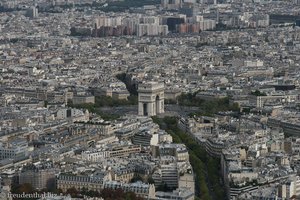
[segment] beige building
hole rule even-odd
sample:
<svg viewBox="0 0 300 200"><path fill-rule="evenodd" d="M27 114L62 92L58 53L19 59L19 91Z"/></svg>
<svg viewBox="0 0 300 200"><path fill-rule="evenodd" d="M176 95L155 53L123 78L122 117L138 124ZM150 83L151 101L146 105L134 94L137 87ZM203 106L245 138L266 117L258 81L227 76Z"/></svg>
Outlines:
<svg viewBox="0 0 300 200"><path fill-rule="evenodd" d="M95 102L95 97L93 96L74 96L72 100L72 101L74 105L77 104L81 104L90 103L94 104Z"/></svg>
<svg viewBox="0 0 300 200"><path fill-rule="evenodd" d="M109 156L112 157L126 157L130 155L132 153L139 153L141 150L141 146L139 145L129 145L127 146L117 147L110 150L109 152Z"/></svg>
<svg viewBox="0 0 300 200"><path fill-rule="evenodd" d="M176 100L181 94L182 93L180 89L169 89L165 91L165 99L169 99Z"/></svg>
<svg viewBox="0 0 300 200"><path fill-rule="evenodd" d="M110 173L104 173L96 176L67 174L60 174L56 179L57 188L62 190L64 192L71 188L75 188L76 190L80 191L84 188L88 190L96 191L100 192L103 188L103 181L110 181L112 180L111 175Z"/></svg>
<svg viewBox="0 0 300 200"><path fill-rule="evenodd" d="M112 94L112 98L119 99L123 99L127 100L127 99L130 95L130 93L126 90L121 90L119 91L113 91Z"/></svg>
<svg viewBox="0 0 300 200"><path fill-rule="evenodd" d="M267 104L275 105L277 104L281 105L285 103L296 102L298 98L298 95L294 94L292 95L276 95L262 96L258 96L252 95L251 94L249 103L257 108L261 108L265 106Z"/></svg>
<svg viewBox="0 0 300 200"><path fill-rule="evenodd" d="M212 131L215 125L215 120L212 118L202 116L204 117L195 118L197 117L187 118L180 118L179 122L178 124L181 129L186 132L193 133L199 132L207 134L211 134Z"/></svg>
<svg viewBox="0 0 300 200"><path fill-rule="evenodd" d="M300 193L300 180L299 176L295 176L291 178L284 183L279 185L278 188L278 196L283 199L292 199L292 197L299 197Z"/></svg>
<svg viewBox="0 0 300 200"><path fill-rule="evenodd" d="M127 169L125 170L118 170L114 173L113 174L113 180L118 181L124 183L129 183L135 176L136 178L137 172L136 174L135 169Z"/></svg>
<svg viewBox="0 0 300 200"><path fill-rule="evenodd" d="M189 188L190 191L194 193L195 191L195 187L194 174L192 173L184 173L184 175L180 176L179 179L178 184L178 188Z"/></svg>
<svg viewBox="0 0 300 200"><path fill-rule="evenodd" d="M152 184L146 184L142 182L128 183L122 183L114 181L109 181L104 183L104 188L116 189L120 188L121 189L125 192L133 192L139 197L141 197L145 199L155 199L155 186Z"/></svg>

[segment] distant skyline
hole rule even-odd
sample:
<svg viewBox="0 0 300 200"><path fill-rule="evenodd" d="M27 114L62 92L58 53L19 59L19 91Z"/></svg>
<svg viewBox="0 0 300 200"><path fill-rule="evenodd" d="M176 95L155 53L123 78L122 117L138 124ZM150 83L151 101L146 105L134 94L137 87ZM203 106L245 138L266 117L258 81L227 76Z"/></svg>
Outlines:
<svg viewBox="0 0 300 200"><path fill-rule="evenodd" d="M300 103L300 54L299 1L189 0L148 0L100 1L80 0L56 1L34 0L3 0L0 4L0 200L12 200L14 195L34 195L40 200L70 200L77 199L118 200L165 199L200 200L297 199L300 195L299 135ZM42 194L50 194L41 199Z"/></svg>

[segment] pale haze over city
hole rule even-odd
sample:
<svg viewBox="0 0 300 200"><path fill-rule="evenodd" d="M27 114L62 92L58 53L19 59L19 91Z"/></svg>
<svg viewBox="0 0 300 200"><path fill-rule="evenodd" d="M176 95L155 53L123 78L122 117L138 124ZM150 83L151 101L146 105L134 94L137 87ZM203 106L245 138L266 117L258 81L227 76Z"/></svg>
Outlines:
<svg viewBox="0 0 300 200"><path fill-rule="evenodd" d="M300 0L0 0L0 200L206 200L300 200Z"/></svg>

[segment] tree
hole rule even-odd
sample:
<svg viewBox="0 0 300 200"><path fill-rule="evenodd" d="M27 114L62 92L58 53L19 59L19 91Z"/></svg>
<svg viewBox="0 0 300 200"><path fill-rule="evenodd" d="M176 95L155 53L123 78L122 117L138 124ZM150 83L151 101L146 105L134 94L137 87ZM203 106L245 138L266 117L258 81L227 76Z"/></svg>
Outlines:
<svg viewBox="0 0 300 200"><path fill-rule="evenodd" d="M256 90L253 92L252 90L251 95L260 96L267 96L267 94L258 90Z"/></svg>
<svg viewBox="0 0 300 200"><path fill-rule="evenodd" d="M78 197L79 192L78 192L76 188L72 187L73 188L69 188L66 192L66 193L71 195L72 198L74 198Z"/></svg>
<svg viewBox="0 0 300 200"><path fill-rule="evenodd" d="M108 188L104 188L101 192L101 197L105 199L110 199L116 196L115 195L114 193L116 192L113 190Z"/></svg>
<svg viewBox="0 0 300 200"><path fill-rule="evenodd" d="M119 188L115 190L113 194L114 199L123 199L124 195L125 197L124 191L120 188Z"/></svg>
<svg viewBox="0 0 300 200"><path fill-rule="evenodd" d="M139 181L143 181L142 177L139 175L135 176L129 181L132 183Z"/></svg>
<svg viewBox="0 0 300 200"><path fill-rule="evenodd" d="M48 102L46 99L44 102L44 107L47 108Z"/></svg>
<svg viewBox="0 0 300 200"><path fill-rule="evenodd" d="M131 192L127 192L125 195L125 200L135 200L137 198L135 193Z"/></svg>
<svg viewBox="0 0 300 200"><path fill-rule="evenodd" d="M157 187L157 191L161 191L166 192L171 191L171 187L170 189L167 184L164 182L163 182Z"/></svg>
<svg viewBox="0 0 300 200"><path fill-rule="evenodd" d="M117 73L116 78L123 82L126 86L126 87L129 92L131 96L137 96L138 92L137 93L137 88L135 84L131 84L130 80L129 82L128 79L126 77L126 73L120 73L122 74L118 74Z"/></svg>
<svg viewBox="0 0 300 200"><path fill-rule="evenodd" d="M176 104L178 102L176 100L172 99L165 99L165 104Z"/></svg>
<svg viewBox="0 0 300 200"><path fill-rule="evenodd" d="M154 184L154 180L150 175L147 180L148 183L150 184Z"/></svg>
<svg viewBox="0 0 300 200"><path fill-rule="evenodd" d="M84 187L83 187L80 192L82 195L87 195L88 193L88 189Z"/></svg>
<svg viewBox="0 0 300 200"><path fill-rule="evenodd" d="M213 190L217 199L224 199L224 191L223 187L220 182L220 160L211 157L206 153L205 149L198 144L191 136L183 131L177 127L178 119L175 117L170 117L160 118L154 117L153 121L157 123L167 131L173 137L173 141L177 140L181 143L184 143L187 147L189 151L189 159L193 169L195 175L196 187L195 185L196 191L196 196L204 200L208 200L212 199L209 192L208 188L208 184L206 181L208 178L210 181L210 186ZM224 99L220 101L219 100L218 104L225 104L229 103L229 99ZM165 191L164 185L160 185L157 190ZM167 126L162 126L163 123ZM207 163L207 166L204 165Z"/></svg>
<svg viewBox="0 0 300 200"><path fill-rule="evenodd" d="M34 192L34 189L30 183L25 183L21 185L20 185L19 189L19 193L24 193L22 192L29 194Z"/></svg>
<svg viewBox="0 0 300 200"><path fill-rule="evenodd" d="M99 192L98 191L94 191L90 190L87 192L87 196L92 197L100 197L101 196Z"/></svg>

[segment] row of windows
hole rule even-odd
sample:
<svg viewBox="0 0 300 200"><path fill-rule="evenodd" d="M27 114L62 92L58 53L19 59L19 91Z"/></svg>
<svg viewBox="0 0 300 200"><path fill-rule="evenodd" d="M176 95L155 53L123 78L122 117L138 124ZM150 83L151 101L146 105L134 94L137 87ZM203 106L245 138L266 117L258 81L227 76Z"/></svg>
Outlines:
<svg viewBox="0 0 300 200"><path fill-rule="evenodd" d="M131 153L137 153L141 150L139 149L129 149L131 150L127 150L112 152L109 154L114 155L119 155L120 154L121 155Z"/></svg>
<svg viewBox="0 0 300 200"><path fill-rule="evenodd" d="M87 186L92 184L91 182L77 182L63 181L58 181L58 183L57 181L58 185L63 186L72 185L76 185ZM102 185L103 182L100 182L96 184L99 184L99 186ZM93 185L94 184L96 183L93 183Z"/></svg>
<svg viewBox="0 0 300 200"><path fill-rule="evenodd" d="M109 188L114 189L122 188L125 191L131 191L135 193L147 193L149 192L148 188L143 188L136 186L129 186L121 187L120 185L116 185L112 184L114 185L107 184L106 186L105 184L105 188Z"/></svg>
<svg viewBox="0 0 300 200"><path fill-rule="evenodd" d="M3 150L0 150L0 153L5 152L12 153L16 152L15 148L14 150L5 149L1 149Z"/></svg>

